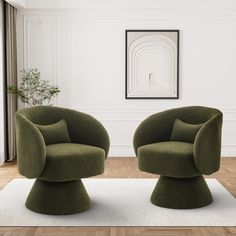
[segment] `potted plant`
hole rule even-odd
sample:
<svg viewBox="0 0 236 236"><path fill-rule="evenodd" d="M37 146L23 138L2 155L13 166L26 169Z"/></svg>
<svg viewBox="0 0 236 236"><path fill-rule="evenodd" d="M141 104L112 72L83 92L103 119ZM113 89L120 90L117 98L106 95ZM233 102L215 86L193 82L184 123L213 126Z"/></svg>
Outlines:
<svg viewBox="0 0 236 236"><path fill-rule="evenodd" d="M58 86L52 85L51 86L50 81L41 79L41 74L39 70L35 68L30 68L28 69L23 69L20 73L21 82L20 82L19 86L10 86L7 88L8 92L17 96L21 101L22 102L30 106L52 105L51 100L58 95L60 91Z"/></svg>

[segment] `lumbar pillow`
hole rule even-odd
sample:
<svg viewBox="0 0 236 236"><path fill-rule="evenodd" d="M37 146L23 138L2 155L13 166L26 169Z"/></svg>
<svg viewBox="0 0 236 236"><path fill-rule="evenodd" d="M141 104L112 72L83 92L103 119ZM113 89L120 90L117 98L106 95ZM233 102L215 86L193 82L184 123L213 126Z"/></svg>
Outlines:
<svg viewBox="0 0 236 236"><path fill-rule="evenodd" d="M202 126L204 124L192 124L186 123L178 119L176 119L173 126L172 133L170 139L170 141L181 141L185 142L194 143L195 138L199 130Z"/></svg>
<svg viewBox="0 0 236 236"><path fill-rule="evenodd" d="M37 126L41 133L44 139L46 145L60 143L70 143L71 141L68 131L68 130L65 118L55 123L47 125L38 125L37 123Z"/></svg>

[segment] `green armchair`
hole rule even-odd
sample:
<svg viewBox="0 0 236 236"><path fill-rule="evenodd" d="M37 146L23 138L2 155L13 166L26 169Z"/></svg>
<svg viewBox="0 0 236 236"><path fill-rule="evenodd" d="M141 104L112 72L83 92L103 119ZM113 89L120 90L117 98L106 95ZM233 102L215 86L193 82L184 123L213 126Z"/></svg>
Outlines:
<svg viewBox="0 0 236 236"><path fill-rule="evenodd" d="M161 112L150 116L141 123L135 132L133 142L135 153L138 158L139 170L161 175L151 196L151 202L155 205L168 208L183 209L202 207L211 203L213 199L209 189L202 175L209 175L217 171L220 165L222 119L223 115L219 110L212 108L197 106L192 106L173 109Z"/></svg>
<svg viewBox="0 0 236 236"><path fill-rule="evenodd" d="M102 174L104 170L104 162L107 157L109 149L109 137L105 129L99 121L87 114L64 108L44 106L22 109L16 113L17 159L19 173L28 178L37 178L30 192L26 201L26 207L33 211L46 214L69 214L82 212L90 208L90 200L81 180L83 178Z"/></svg>

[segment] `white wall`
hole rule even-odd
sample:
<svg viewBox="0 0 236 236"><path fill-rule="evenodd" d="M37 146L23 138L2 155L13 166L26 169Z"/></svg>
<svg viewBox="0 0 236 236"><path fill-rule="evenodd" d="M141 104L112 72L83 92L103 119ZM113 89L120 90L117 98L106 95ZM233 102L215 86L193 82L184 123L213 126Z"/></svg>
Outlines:
<svg viewBox="0 0 236 236"><path fill-rule="evenodd" d="M159 0L153 1L149 0L135 1L131 0L121 1L99 1L95 0L81 1L69 1L76 9L61 10L63 3L68 1L48 1L28 1L28 9L18 11L18 51L19 70L28 66L39 67L46 79L50 79L61 87L62 92L57 101L58 105L80 110L92 114L100 120L108 130L111 140L111 147L110 156L133 156L132 140L133 134L137 126L144 118L153 113L170 108L189 105L203 105L216 107L222 110L224 115L222 156L236 156L236 91L236 2L228 0L206 1L202 0L180 1L167 0L163 1ZM125 29L180 29L180 100L125 100ZM54 10L41 10L29 8L48 8L54 8Z"/></svg>
<svg viewBox="0 0 236 236"><path fill-rule="evenodd" d="M4 1L0 0L0 163L4 162L5 158L4 153L5 153L4 130L4 83L4 61L3 56L4 58L4 51L3 53L4 47L4 13L3 2Z"/></svg>

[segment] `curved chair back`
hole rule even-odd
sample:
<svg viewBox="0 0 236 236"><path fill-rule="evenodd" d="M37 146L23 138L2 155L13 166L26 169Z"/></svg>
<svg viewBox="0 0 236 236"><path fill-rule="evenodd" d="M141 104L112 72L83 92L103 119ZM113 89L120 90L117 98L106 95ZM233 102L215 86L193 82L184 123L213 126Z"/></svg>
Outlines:
<svg viewBox="0 0 236 236"><path fill-rule="evenodd" d="M142 122L138 127L134 135L133 143L136 154L139 147L147 144L166 141L169 141L172 131L173 126L175 119L179 119L184 122L193 124L197 124L204 123L197 135L194 142L194 148L193 152L194 158L195 163L199 171L203 174L210 174L218 170L220 164L221 142L222 116L223 118L222 112L218 110L218 109L200 106L190 106L188 107L184 107L167 110L159 113L154 114L149 117Z"/></svg>
<svg viewBox="0 0 236 236"><path fill-rule="evenodd" d="M19 173L29 178L35 178L42 172L46 159L46 151L44 141L42 136L35 124L45 125L54 123L62 119L65 119L67 124L70 137L72 142L75 143L85 144L102 148L105 152L105 156L107 157L110 143L108 134L104 127L100 122L90 115L70 109L48 106L39 106L37 107L27 108L19 110L16 114L17 151Z"/></svg>

